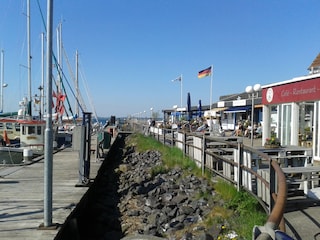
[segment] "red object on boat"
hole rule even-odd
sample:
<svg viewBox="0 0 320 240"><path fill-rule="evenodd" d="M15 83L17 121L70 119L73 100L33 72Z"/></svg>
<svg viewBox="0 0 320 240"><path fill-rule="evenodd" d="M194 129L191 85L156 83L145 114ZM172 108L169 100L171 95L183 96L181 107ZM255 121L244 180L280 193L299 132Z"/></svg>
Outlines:
<svg viewBox="0 0 320 240"><path fill-rule="evenodd" d="M5 131L4 129L3 135L3 139L6 144L6 145L10 145L10 141L7 135L6 129Z"/></svg>

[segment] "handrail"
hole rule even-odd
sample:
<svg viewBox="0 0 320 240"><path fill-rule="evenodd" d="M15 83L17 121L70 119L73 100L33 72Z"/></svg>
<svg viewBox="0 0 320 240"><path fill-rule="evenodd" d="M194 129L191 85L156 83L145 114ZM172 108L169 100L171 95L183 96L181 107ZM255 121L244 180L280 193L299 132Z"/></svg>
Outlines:
<svg viewBox="0 0 320 240"><path fill-rule="evenodd" d="M282 170L276 161L272 159L266 154L251 147L240 144L241 149L255 154L261 158L266 160L269 162L270 178L270 183L256 172L242 164L240 158L238 163L229 159L224 158L223 155L219 155L212 153L208 150L206 150L206 146L202 146L205 155L207 155L218 158L218 161L223 161L234 166L240 166L241 171L245 171L261 181L269 191L270 195L269 215L267 221L264 226L255 226L253 232L253 239L275 239L275 230L279 229L285 232L285 226L283 216L287 198L287 187L286 178ZM170 143L171 147L178 143L184 145L181 149L186 149L187 147L199 150L200 149L192 144L186 142L187 137L190 136L199 137L204 136L205 141L216 141L227 145L237 150L239 143L232 142L225 140L228 138L206 136L202 134L198 134L186 132L180 132L176 130L161 128L162 138L159 133L160 129L150 135L156 139L166 144ZM175 133L181 133L185 134L185 139L181 141L173 137ZM134 128L136 130L145 132L148 126L141 127L138 123ZM171 133L172 139L171 139L164 133ZM222 177L229 181L229 180L222 172ZM218 172L214 169L207 169L211 171ZM185 150L183 154L188 154ZM204 168L209 168L205 164ZM259 198L256 194L256 197L259 201ZM221 172L217 174L221 176ZM262 202L260 198L260 205ZM192 158L194 156L188 156ZM277 179L277 182L274 180Z"/></svg>
<svg viewBox="0 0 320 240"><path fill-rule="evenodd" d="M270 167L272 167L277 175L277 187L278 189L277 194L272 191L271 196L275 203L271 211L262 231L255 239L261 240L265 239L269 239L269 235L273 235L274 240L274 233L269 230L275 230L279 228L280 230L285 232L285 224L283 216L285 209L287 198L287 188L286 177L278 163L273 159L272 159L266 154L262 152L247 146L244 146L244 149L249 150L254 153L255 153L263 158L268 160L270 163ZM270 185L269 188L270 190Z"/></svg>

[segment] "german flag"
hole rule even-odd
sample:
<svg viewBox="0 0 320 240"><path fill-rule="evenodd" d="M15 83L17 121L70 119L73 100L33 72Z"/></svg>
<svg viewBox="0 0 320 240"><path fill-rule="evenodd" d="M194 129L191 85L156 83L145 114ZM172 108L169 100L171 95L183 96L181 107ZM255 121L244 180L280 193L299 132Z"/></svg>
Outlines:
<svg viewBox="0 0 320 240"><path fill-rule="evenodd" d="M212 68L211 70L212 67L211 66L207 68L198 72L198 78L203 78L211 75Z"/></svg>

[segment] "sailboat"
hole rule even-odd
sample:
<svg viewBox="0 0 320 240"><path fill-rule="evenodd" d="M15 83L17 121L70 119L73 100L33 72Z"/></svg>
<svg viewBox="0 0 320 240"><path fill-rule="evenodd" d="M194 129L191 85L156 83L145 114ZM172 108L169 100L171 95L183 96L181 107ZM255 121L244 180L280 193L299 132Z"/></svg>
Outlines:
<svg viewBox="0 0 320 240"><path fill-rule="evenodd" d="M0 113L0 137L1 145L0 149L1 155L0 162L1 164L2 159L7 159L4 163L22 163L23 159L21 154L27 151L29 156L32 151L32 154L43 154L44 146L44 140L45 120L33 118L31 110L31 59L30 36L30 3L28 0L27 15L27 22L28 30L27 28L28 42L28 52L27 56L28 62L28 66L29 98L25 98L19 102L20 108L17 112L11 113ZM20 157L20 162L13 161L11 158L11 153L13 152L20 153L21 157L18 153L18 158ZM1 68L2 73L1 76L3 76L3 71L5 71ZM4 154L8 153L10 155L8 157ZM3 77L2 77L0 82L3 82ZM1 94L1 101L3 97Z"/></svg>
<svg viewBox="0 0 320 240"><path fill-rule="evenodd" d="M31 58L30 23L30 1L28 1L27 6L27 38L28 42L27 47L28 51L27 55L28 67L28 78L29 96L22 99L19 103L19 111L12 113L0 113L0 141L2 146L8 148L8 147L21 148L28 148L36 151L43 152L44 148L44 138L45 122L44 117L40 115L44 113L44 107L39 112L39 117L32 116L32 112L31 75ZM43 95L44 76L42 76L43 80L39 90L41 90L40 95L40 100L37 100L35 96L33 100L40 102L44 99ZM1 82L3 82L3 73L4 69L1 67ZM42 46L44 45L44 37L42 37ZM42 56L44 51L43 47L42 48ZM2 152L5 149L1 149ZM2 100L3 95L1 95Z"/></svg>

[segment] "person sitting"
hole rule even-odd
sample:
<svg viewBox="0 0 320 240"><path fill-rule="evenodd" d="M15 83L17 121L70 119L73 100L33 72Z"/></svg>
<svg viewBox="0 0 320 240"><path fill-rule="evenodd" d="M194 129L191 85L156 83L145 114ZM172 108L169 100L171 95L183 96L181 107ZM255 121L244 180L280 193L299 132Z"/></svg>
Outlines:
<svg viewBox="0 0 320 240"><path fill-rule="evenodd" d="M243 127L242 123L239 121L237 126L236 127L235 131L234 132L234 136L242 136L244 128Z"/></svg>
<svg viewBox="0 0 320 240"><path fill-rule="evenodd" d="M206 123L202 125L196 129L196 132L202 132L206 130L207 130L208 126Z"/></svg>
<svg viewBox="0 0 320 240"><path fill-rule="evenodd" d="M246 137L250 137L251 131L251 124L249 123L245 129L244 136Z"/></svg>
<svg viewBox="0 0 320 240"><path fill-rule="evenodd" d="M255 136L254 134L255 138L261 138L262 136L262 127L261 123L259 123L255 131Z"/></svg>

